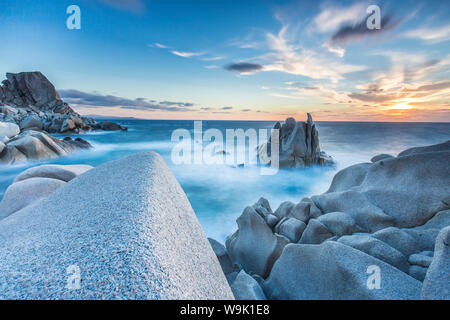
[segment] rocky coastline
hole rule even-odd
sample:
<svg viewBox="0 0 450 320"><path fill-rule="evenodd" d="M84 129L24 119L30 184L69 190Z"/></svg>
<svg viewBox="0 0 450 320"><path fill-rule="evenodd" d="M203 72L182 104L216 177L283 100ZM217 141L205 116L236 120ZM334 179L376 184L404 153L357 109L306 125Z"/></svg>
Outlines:
<svg viewBox="0 0 450 320"><path fill-rule="evenodd" d="M66 103L62 100L52 83L40 72L23 72L17 74L7 73L6 78L0 86L0 163L7 164L14 164L29 159L38 160L58 157L82 149L88 149L92 147L88 142L80 138L73 139L69 137L58 139L50 135L51 133L64 134L81 134L87 131L100 130L126 130L128 129L110 121L97 122L94 118L83 117L76 112Z"/></svg>
<svg viewBox="0 0 450 320"><path fill-rule="evenodd" d="M153 153L140 153L93 168L86 166L37 166L20 174L6 192L0 208L0 297L4 299L18 298L35 299L62 298L85 299L162 299L166 298L223 299L407 299L449 299L450 175L450 141L441 144L405 150L396 156L380 155L373 157L371 162L354 165L337 172L327 192L306 198L297 203L284 202L274 211L265 198L246 208L237 220L238 230L229 237L224 245L212 239L207 240L183 191L161 158ZM65 290L65 266L78 262L86 273L81 291Z"/></svg>
<svg viewBox="0 0 450 320"><path fill-rule="evenodd" d="M323 194L302 199L299 203L284 202L274 212L267 200L263 198L253 205L246 208L237 220L238 230L227 239L225 247L216 243L214 247L225 274L236 296L261 297L261 289L267 299L450 299L450 284L448 276L450 270L448 245L450 232L450 140L442 144L405 150L396 157L384 154L373 157L372 162L353 165L338 172L335 176L328 191ZM369 278L373 269L376 274L380 278Z"/></svg>

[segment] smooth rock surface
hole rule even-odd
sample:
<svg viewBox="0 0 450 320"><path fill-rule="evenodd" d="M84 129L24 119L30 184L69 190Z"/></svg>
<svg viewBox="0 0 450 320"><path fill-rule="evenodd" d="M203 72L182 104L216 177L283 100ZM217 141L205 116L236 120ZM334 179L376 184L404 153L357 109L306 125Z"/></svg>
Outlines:
<svg viewBox="0 0 450 320"><path fill-rule="evenodd" d="M406 273L407 273L409 269L409 265L406 256L399 251L385 243L375 238L368 234L365 235L361 234L354 234L350 235L344 236L338 239L338 243L339 242L356 249L387 263L393 266Z"/></svg>
<svg viewBox="0 0 450 320"><path fill-rule="evenodd" d="M0 220L24 208L37 201L46 197L65 184L63 181L49 178L31 178L24 181L14 183L7 188L0 204Z"/></svg>
<svg viewBox="0 0 450 320"><path fill-rule="evenodd" d="M299 243L306 244L319 244L330 238L334 236L328 229L326 226L316 219L311 219L304 230L300 239Z"/></svg>
<svg viewBox="0 0 450 320"><path fill-rule="evenodd" d="M411 265L409 268L408 274L414 278L422 282L422 281L424 281L428 268L424 267L417 265Z"/></svg>
<svg viewBox="0 0 450 320"><path fill-rule="evenodd" d="M433 258L434 257L423 253L419 253L417 254L413 254L408 258L408 262L411 264L417 265L420 266L427 268L430 266ZM429 251L428 251L426 252L431 252Z"/></svg>
<svg viewBox="0 0 450 320"><path fill-rule="evenodd" d="M361 184L365 178L371 164L369 163L359 163L346 168L341 170L334 176L330 187L326 193L337 192L341 192L353 187L361 185Z"/></svg>
<svg viewBox="0 0 450 320"><path fill-rule="evenodd" d="M341 236L363 231L363 229L357 225L354 219L349 215L343 212L330 212L319 217L317 220L321 223L334 235Z"/></svg>
<svg viewBox="0 0 450 320"><path fill-rule="evenodd" d="M0 163L13 164L29 160L39 160L56 158L78 150L87 149L92 147L88 142L80 138L65 140L58 139L47 134L46 133L33 130L26 130L11 139L7 142L5 150L0 155Z"/></svg>
<svg viewBox="0 0 450 320"><path fill-rule="evenodd" d="M275 260L280 256L282 251L288 240L284 237L274 234L263 218L251 207L247 207L242 214L237 220L238 230L226 240L226 249L233 263L240 264L247 273L255 273L265 278L269 273Z"/></svg>
<svg viewBox="0 0 450 320"><path fill-rule="evenodd" d="M20 129L18 125L13 123L7 122L0 122L0 137L4 137L5 136L9 138L13 137L20 133Z"/></svg>
<svg viewBox="0 0 450 320"><path fill-rule="evenodd" d="M217 260L184 192L160 156L152 152L144 152L98 166L66 184L45 199L0 221L0 299L233 299L233 295ZM73 272L79 269L81 280L79 289L70 286Z"/></svg>
<svg viewBox="0 0 450 320"><path fill-rule="evenodd" d="M290 241L295 243L299 241L307 225L303 222L294 218L287 218L279 227L278 232L279 234L284 236L290 240Z"/></svg>
<svg viewBox="0 0 450 320"><path fill-rule="evenodd" d="M21 173L14 179L14 183L28 179L36 177L40 177L56 179L61 180L67 182L89 170L94 167L87 165L41 165L39 166L33 167L26 170Z"/></svg>
<svg viewBox="0 0 450 320"><path fill-rule="evenodd" d="M42 121L36 116L30 115L20 122L20 128L21 130L30 129L35 129L42 130L43 126Z"/></svg>
<svg viewBox="0 0 450 320"><path fill-rule="evenodd" d="M208 238L208 239L213 250L217 257L223 271L225 275L226 275L234 271L234 269L231 260L228 255L225 248L222 244L215 240L211 238Z"/></svg>
<svg viewBox="0 0 450 320"><path fill-rule="evenodd" d="M257 281L243 270L241 270L231 286L232 291L236 300L266 300L264 293Z"/></svg>
<svg viewBox="0 0 450 320"><path fill-rule="evenodd" d="M332 192L317 196L311 198L324 213L339 211L348 213L354 218L357 224L369 231L374 232L392 226L403 228L409 228L419 226L425 223L439 211L445 208L443 201L450 193L450 185L449 181L450 173L450 150L445 151L420 153L379 161L371 164L366 176L360 185L341 192Z"/></svg>
<svg viewBox="0 0 450 320"><path fill-rule="evenodd" d="M334 241L327 241L320 245L288 244L275 264L269 277L263 284L263 289L268 299L342 299L346 300L353 299L420 299L421 282L386 263L350 247ZM380 267L381 280L379 289L375 288L369 290L368 282L372 274L367 273L369 267L374 265Z"/></svg>
<svg viewBox="0 0 450 320"><path fill-rule="evenodd" d="M388 154L380 154L371 158L371 162L376 162L381 160L393 158L393 156Z"/></svg>
<svg viewBox="0 0 450 320"><path fill-rule="evenodd" d="M421 297L423 299L441 299L450 300L450 248L450 226L449 226L441 230L436 241L436 245L433 260L429 268L424 281Z"/></svg>

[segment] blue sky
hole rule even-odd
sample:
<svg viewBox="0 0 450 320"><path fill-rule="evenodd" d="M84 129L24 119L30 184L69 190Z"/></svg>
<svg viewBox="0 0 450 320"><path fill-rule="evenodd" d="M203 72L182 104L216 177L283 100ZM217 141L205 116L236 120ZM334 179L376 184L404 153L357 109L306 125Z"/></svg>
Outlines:
<svg viewBox="0 0 450 320"><path fill-rule="evenodd" d="M0 73L40 70L53 82L66 101L82 114L92 114L164 119L285 119L288 115L301 119L310 111L317 120L390 121L450 121L450 3L446 1L268 1L261 0L235 1L208 1L80 0L74 1L2 0L0 4L1 30ZM375 4L381 8L382 25L379 31L368 30L365 26L368 6ZM67 7L74 4L81 8L81 30L67 30Z"/></svg>

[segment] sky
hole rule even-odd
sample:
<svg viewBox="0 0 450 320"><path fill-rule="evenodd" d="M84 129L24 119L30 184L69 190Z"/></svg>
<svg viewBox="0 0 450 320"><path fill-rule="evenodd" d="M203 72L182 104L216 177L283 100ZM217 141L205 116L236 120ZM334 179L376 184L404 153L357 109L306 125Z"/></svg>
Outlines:
<svg viewBox="0 0 450 320"><path fill-rule="evenodd" d="M450 1L346 1L190 0L179 1L113 0L0 0L0 79L8 72L41 71L54 84L62 97L80 114L153 119L282 120L291 116L301 121L309 111L318 121L393 121L450 122ZM80 29L68 29L66 23L70 15L66 10L71 4L80 7ZM366 12L369 5L378 5L381 15L381 29L370 30L366 25L374 11Z"/></svg>

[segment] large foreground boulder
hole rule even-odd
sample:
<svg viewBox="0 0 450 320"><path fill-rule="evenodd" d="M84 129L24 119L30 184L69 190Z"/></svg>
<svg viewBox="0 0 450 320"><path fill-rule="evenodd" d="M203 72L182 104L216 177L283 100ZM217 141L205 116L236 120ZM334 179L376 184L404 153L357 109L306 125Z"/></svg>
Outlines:
<svg viewBox="0 0 450 320"><path fill-rule="evenodd" d="M233 299L232 293L218 261L204 233L184 192L160 156L151 152L144 152L104 164L89 171L64 185L45 199L0 221L0 299Z"/></svg>
<svg viewBox="0 0 450 320"><path fill-rule="evenodd" d="M286 246L281 257L277 260L269 277L263 284L264 291L269 299L391 299L420 299L421 283L408 275L384 262L353 248L334 241L328 241L320 245L291 244Z"/></svg>

